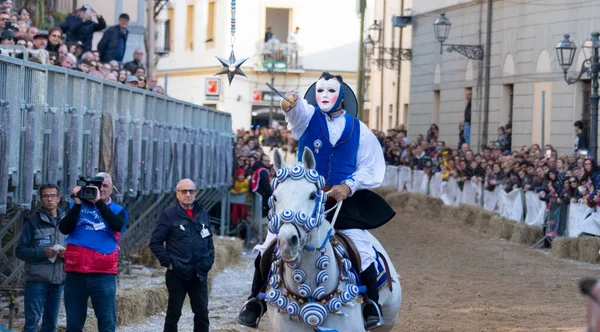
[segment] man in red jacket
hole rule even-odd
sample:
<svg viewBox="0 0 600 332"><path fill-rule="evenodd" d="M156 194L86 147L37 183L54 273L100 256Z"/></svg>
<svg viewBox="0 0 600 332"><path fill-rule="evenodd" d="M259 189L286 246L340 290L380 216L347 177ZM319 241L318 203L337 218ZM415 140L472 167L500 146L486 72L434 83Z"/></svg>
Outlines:
<svg viewBox="0 0 600 332"><path fill-rule="evenodd" d="M100 173L96 176L104 178L101 187L97 189L97 197L90 201L77 198L77 194L81 189L80 185L71 190L73 202L69 211L59 226L59 230L66 235L66 250L64 255L66 276L64 295L65 307L67 315L67 332L77 332L82 331L86 321L88 299L91 298L96 317L98 321L98 330L104 332L114 332L116 328L116 279L119 249L117 245L121 232L125 229L128 218L128 212L121 206L112 202L110 195L112 194L112 178L106 173Z"/></svg>

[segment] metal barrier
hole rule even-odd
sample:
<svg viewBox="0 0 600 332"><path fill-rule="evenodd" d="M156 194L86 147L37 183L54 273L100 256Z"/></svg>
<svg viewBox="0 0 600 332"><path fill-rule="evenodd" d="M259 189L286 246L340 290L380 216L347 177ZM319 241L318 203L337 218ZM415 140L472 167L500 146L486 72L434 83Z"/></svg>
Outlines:
<svg viewBox="0 0 600 332"><path fill-rule="evenodd" d="M128 229L123 235L120 245L126 251L139 245L149 236L154 224L154 217L167 205L175 201L173 191L180 178L192 178L198 186L198 199L208 210L218 202L226 203L233 165L231 119L229 114L105 80L95 78L83 73L52 66L48 66L0 55L0 240L2 238L0 260L0 288L15 279L15 274L23 266L14 258L14 248L20 232L23 212L31 209L36 200L38 185L48 182L58 184L64 200L69 200L69 194L80 176L92 176L101 170L112 174L115 188L114 199L126 206L131 216ZM228 215L222 215L222 225L228 224Z"/></svg>

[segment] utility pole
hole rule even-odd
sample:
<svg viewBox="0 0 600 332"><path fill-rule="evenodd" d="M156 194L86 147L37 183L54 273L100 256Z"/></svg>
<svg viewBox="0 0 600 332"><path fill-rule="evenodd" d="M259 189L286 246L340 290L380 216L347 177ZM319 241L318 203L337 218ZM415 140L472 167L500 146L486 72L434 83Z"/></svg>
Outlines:
<svg viewBox="0 0 600 332"><path fill-rule="evenodd" d="M271 77L271 86L274 86L275 76L274 69L274 65L275 55L274 57L275 47L274 42L268 41L268 44L270 44L270 51L269 55L270 61L269 73ZM271 126L273 122L274 112L274 93L271 89L270 96L271 96L270 101L269 122L267 127Z"/></svg>
<svg viewBox="0 0 600 332"><path fill-rule="evenodd" d="M358 107L357 118L363 121L362 117L364 104L364 82L365 78L364 57L364 46L363 42L364 30L365 12L366 6L366 0L357 0L360 1L360 25L359 48L359 57L358 72L357 89Z"/></svg>
<svg viewBox="0 0 600 332"><path fill-rule="evenodd" d="M145 42L147 59L146 63L147 69L147 77L153 76L155 73L155 67L156 63L155 56L155 34L156 30L155 11L155 0L147 0L147 27L145 35Z"/></svg>
<svg viewBox="0 0 600 332"><path fill-rule="evenodd" d="M482 135L482 144L487 146L488 142L489 109L490 93L490 83L491 51L492 31L493 7L492 0L488 0L487 11L487 20L486 37L485 60L485 71L484 104L484 115Z"/></svg>

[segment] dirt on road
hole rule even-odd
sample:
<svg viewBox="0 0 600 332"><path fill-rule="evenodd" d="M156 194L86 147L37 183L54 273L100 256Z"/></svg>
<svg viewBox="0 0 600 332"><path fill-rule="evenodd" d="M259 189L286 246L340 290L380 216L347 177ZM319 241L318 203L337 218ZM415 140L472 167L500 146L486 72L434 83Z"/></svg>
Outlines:
<svg viewBox="0 0 600 332"><path fill-rule="evenodd" d="M385 226L373 232L386 248L401 276L403 299L399 322L394 331L573 331L581 331L585 324L585 300L578 292L577 281L584 276L599 276L599 266L551 258L546 251L535 250L494 238L488 238L458 222L440 217L425 217L417 213L407 215L398 210L398 215Z"/></svg>

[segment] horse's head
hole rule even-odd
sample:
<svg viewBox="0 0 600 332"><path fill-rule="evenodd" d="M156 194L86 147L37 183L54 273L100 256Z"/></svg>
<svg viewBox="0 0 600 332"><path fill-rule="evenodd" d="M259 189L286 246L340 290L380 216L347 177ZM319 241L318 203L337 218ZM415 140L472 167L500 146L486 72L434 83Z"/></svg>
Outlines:
<svg viewBox="0 0 600 332"><path fill-rule="evenodd" d="M284 162L279 150L275 150L274 162L277 173L277 178L273 180L273 187L274 191L270 201L271 210L269 214L269 230L273 233L278 235L277 240L280 254L284 262L294 269L301 265L301 254L304 249L314 249L314 245L311 246L311 241L324 220L324 203L326 199L326 194L322 189L325 180L315 171L315 159L311 150L306 147L303 153L302 162L290 168Z"/></svg>

